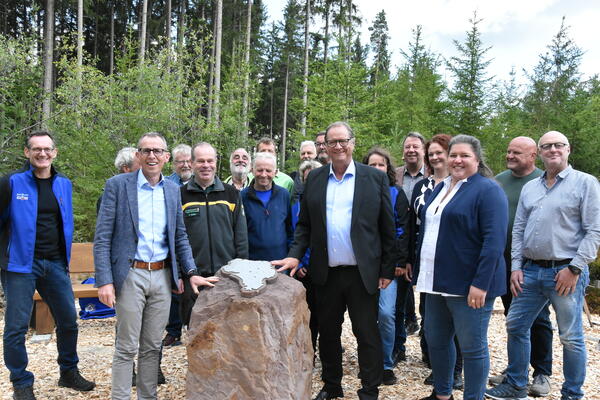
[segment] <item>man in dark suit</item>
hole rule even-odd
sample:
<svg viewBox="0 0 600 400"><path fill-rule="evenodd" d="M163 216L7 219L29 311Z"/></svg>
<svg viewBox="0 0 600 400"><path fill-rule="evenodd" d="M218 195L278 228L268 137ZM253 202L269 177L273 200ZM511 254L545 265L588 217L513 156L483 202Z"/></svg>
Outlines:
<svg viewBox="0 0 600 400"><path fill-rule="evenodd" d="M180 193L178 185L164 178L161 171L169 156L165 139L162 135L152 132L143 135L139 141L136 155L141 167L139 171L115 176L107 181L98 217L94 242L95 279L100 301L110 307L116 308L117 316L115 350L112 367L112 400L130 399L133 357L138 353L137 395L141 399L157 399L157 375L162 334L168 319L172 288L179 293L183 290L178 263L181 263L181 272L190 276L190 284L195 292L200 284L211 286L218 278L203 278L198 275L184 226Z"/></svg>
<svg viewBox="0 0 600 400"><path fill-rule="evenodd" d="M359 364L362 387L358 392L359 399L378 399L378 387L382 380L383 366L381 342L377 326L378 304L378 289L387 287L394 277L393 253L394 233L394 223L387 176L382 172L353 161L352 157L355 141L351 127L346 122L335 122L326 129L325 140L331 164L312 171L307 179L298 222L293 243L287 258L273 262L282 271L290 268L293 274L307 248L311 249L309 272L316 292L316 310L319 323L319 345L324 386L315 399L320 400L344 397L341 381L343 375L342 364L341 331L346 306L358 344Z"/></svg>

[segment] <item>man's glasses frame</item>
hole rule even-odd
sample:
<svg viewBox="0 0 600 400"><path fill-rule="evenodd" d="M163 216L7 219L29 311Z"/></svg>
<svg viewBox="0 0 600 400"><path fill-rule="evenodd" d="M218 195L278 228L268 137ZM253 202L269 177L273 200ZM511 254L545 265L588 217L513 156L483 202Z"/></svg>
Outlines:
<svg viewBox="0 0 600 400"><path fill-rule="evenodd" d="M553 145L557 150L561 150L567 146L569 145L566 143L561 142L557 142L555 143L548 143L542 144L538 147L541 147L539 148L546 151L551 149Z"/></svg>
<svg viewBox="0 0 600 400"><path fill-rule="evenodd" d="M160 157L166 153L167 152L169 152L165 149L157 148L139 148L138 151L139 152L146 157L150 155L150 153L154 153L155 156Z"/></svg>
<svg viewBox="0 0 600 400"><path fill-rule="evenodd" d="M354 140L351 138L347 138L349 139L330 140L329 140L325 142L327 146L331 148L335 148L338 144L343 148L346 148L351 140Z"/></svg>

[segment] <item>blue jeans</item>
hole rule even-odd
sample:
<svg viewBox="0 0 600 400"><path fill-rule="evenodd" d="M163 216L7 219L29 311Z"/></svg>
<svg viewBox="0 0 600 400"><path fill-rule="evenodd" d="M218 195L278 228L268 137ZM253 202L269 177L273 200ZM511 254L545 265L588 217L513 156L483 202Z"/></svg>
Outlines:
<svg viewBox="0 0 600 400"><path fill-rule="evenodd" d="M528 262L523 268L524 282L522 286L523 291L516 297L512 301L507 318L508 348L509 365L507 371L508 382L516 387L525 388L528 382L528 365L531 348L530 339L530 329L537 316L549 301L555 310L559 332L560 340L563 345L563 372L565 380L561 390L562 397L577 399L583 397L582 386L584 382L586 373L586 352L584 340L582 321L582 312L584 292L589 280L589 273L587 268L583 271L578 280L575 292L565 296L559 296L555 289L556 282L554 280L558 272L568 265L557 266L553 268L547 268Z"/></svg>
<svg viewBox="0 0 600 400"><path fill-rule="evenodd" d="M406 281L403 277L398 277L394 279L397 285L397 292L395 308L396 315L395 316L395 338L393 352L405 352L406 350L405 344L407 339L406 324L405 326L407 301L408 295L408 291L411 287L411 282Z"/></svg>
<svg viewBox="0 0 600 400"><path fill-rule="evenodd" d="M381 289L379 295L379 310L378 325L382 343L384 370L391 370L395 367L392 358L392 353L394 345L395 335L395 313L397 290L397 280L393 278L387 289Z"/></svg>
<svg viewBox="0 0 600 400"><path fill-rule="evenodd" d="M33 306L33 295L36 288L48 305L56 324L56 331L58 355L58 362L61 371L66 371L77 367L78 359L76 348L78 333L77 319L71 282L67 270L66 263L61 260L34 259L31 273L18 273L1 270L1 279L6 299L5 324L3 337L4 353L4 362L10 372L10 380L15 388L33 386L34 378L32 373L26 370L28 363L28 358L25 346L25 336L27 332Z"/></svg>
<svg viewBox="0 0 600 400"><path fill-rule="evenodd" d="M467 304L466 297L444 297L440 295L427 294L426 299L425 331L434 378L434 388L437 395L450 395L452 392L454 369L456 361L456 349L453 342L455 334L458 339L462 353L464 366L464 400L483 400L489 369L489 358L487 334L494 298L487 298L484 307L477 309L470 308Z"/></svg>

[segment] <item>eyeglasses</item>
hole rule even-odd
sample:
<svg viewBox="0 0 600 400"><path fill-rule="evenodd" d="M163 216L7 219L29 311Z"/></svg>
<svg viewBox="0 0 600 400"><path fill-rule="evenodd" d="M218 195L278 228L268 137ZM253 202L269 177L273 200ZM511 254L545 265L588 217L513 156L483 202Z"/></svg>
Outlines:
<svg viewBox="0 0 600 400"><path fill-rule="evenodd" d="M564 148L569 145L567 143L557 142L555 143L546 143L539 146L542 150L550 150L554 145L555 149L560 150Z"/></svg>
<svg viewBox="0 0 600 400"><path fill-rule="evenodd" d="M140 148L137 150L145 156L149 156L151 154L149 153L154 153L155 156L159 157L163 155L166 151L165 149L155 148Z"/></svg>
<svg viewBox="0 0 600 400"><path fill-rule="evenodd" d="M317 142L315 141L314 143L317 148L324 147L326 147L326 143L324 142Z"/></svg>
<svg viewBox="0 0 600 400"><path fill-rule="evenodd" d="M183 165L187 163L187 164L191 165L192 163L192 161L187 159L185 160L175 160L174 163L178 165Z"/></svg>
<svg viewBox="0 0 600 400"><path fill-rule="evenodd" d="M335 148L338 144L343 148L346 148L352 139L341 139L337 140L334 140L326 141L326 145L331 148Z"/></svg>
<svg viewBox="0 0 600 400"><path fill-rule="evenodd" d="M40 154L43 152L45 152L46 154L50 154L56 149L52 148L30 148L30 151L35 154Z"/></svg>

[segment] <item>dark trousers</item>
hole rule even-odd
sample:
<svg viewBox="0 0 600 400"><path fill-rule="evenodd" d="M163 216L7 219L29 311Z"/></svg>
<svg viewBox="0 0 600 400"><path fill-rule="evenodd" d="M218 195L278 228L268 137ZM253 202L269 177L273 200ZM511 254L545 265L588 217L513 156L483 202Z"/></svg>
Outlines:
<svg viewBox="0 0 600 400"><path fill-rule="evenodd" d="M329 269L327 282L323 285L313 285L315 290L317 306L317 314L319 326L319 347L322 366L322 379L324 383L323 389L332 395L343 395L341 381L343 377L341 335L345 309L347 307L352 325L352 329L358 343L358 358L362 387L358 392L359 399L378 399L378 387L382 381L383 363L382 346L377 324L378 308L378 293L370 294L366 291L357 267L348 267L342 266Z"/></svg>
<svg viewBox="0 0 600 400"><path fill-rule="evenodd" d="M315 291L309 274L302 278L297 278L303 285L306 291L306 300L310 314L309 326L311 333L311 339L314 351L317 347L318 329L318 319L316 313L316 302Z"/></svg>
<svg viewBox="0 0 600 400"><path fill-rule="evenodd" d="M533 377L541 374L549 376L552 374L552 346L553 336L552 325L550 319L549 301L540 312L534 321L530 331L530 340L531 344L530 363L533 368ZM504 315L507 316L513 296L509 289L506 295L501 297L504 307Z"/></svg>
<svg viewBox="0 0 600 400"><path fill-rule="evenodd" d="M61 372L77 368L78 358L76 349L78 334L77 316L71 282L65 261L40 259L35 258L33 262L31 273L19 273L1 270L1 280L6 299L5 322L3 338L4 347L4 362L10 373L10 380L15 388L33 386L34 377L32 373L26 369L28 364L28 356L25 346L25 337L27 332L33 306L33 295L36 288L47 304L56 323L56 334L58 354L58 362Z"/></svg>
<svg viewBox="0 0 600 400"><path fill-rule="evenodd" d="M394 353L405 351L405 344L407 339L406 328L406 322L416 321L415 307L413 290L411 282L406 281L403 276L397 278L398 283L397 288L396 307L395 330Z"/></svg>
<svg viewBox="0 0 600 400"><path fill-rule="evenodd" d="M168 323L166 327L166 330L168 334L174 337L181 338L182 322L180 315L180 295L178 294L172 293L171 298L171 303Z"/></svg>

